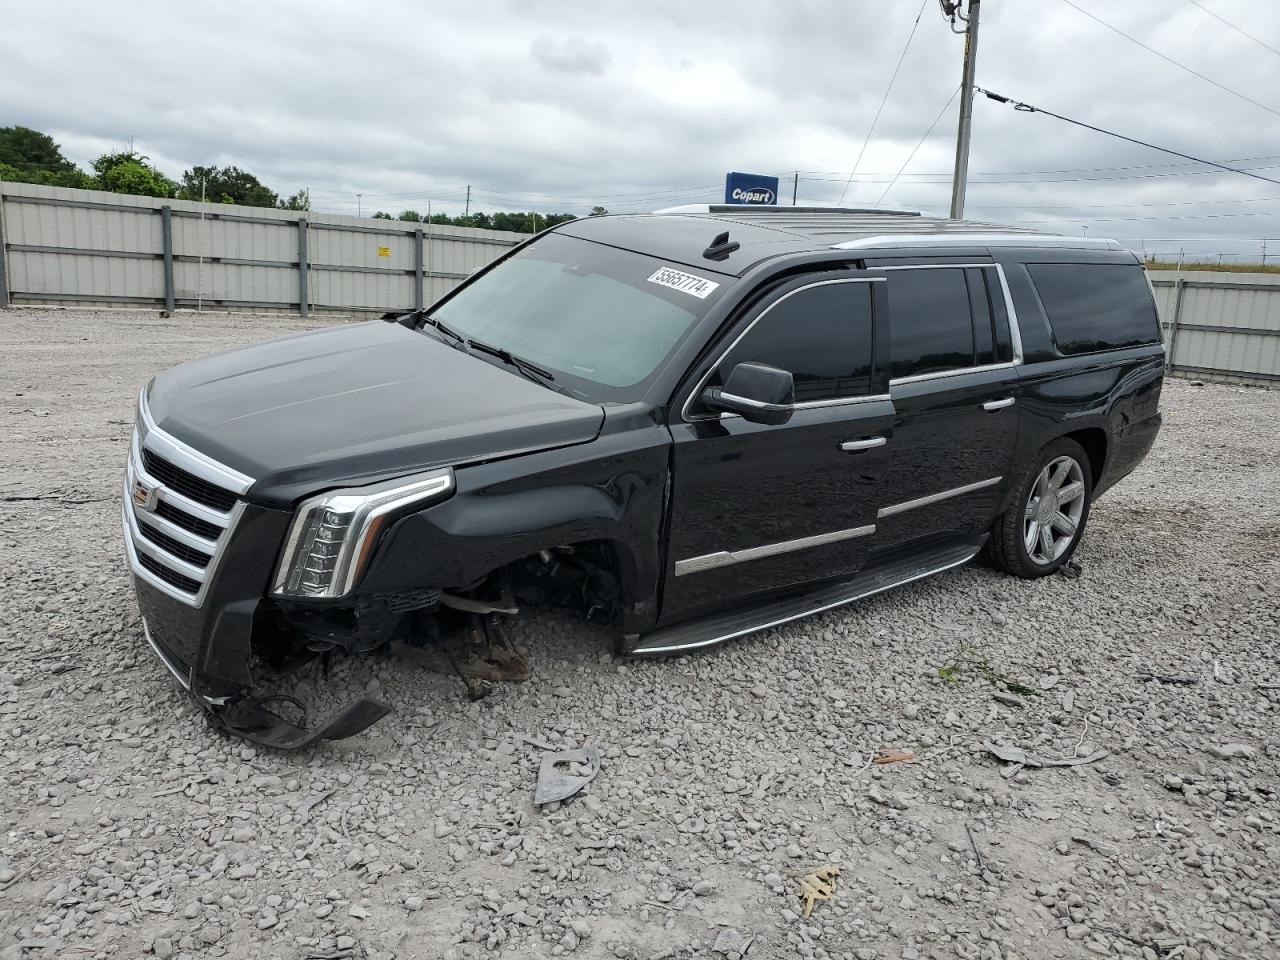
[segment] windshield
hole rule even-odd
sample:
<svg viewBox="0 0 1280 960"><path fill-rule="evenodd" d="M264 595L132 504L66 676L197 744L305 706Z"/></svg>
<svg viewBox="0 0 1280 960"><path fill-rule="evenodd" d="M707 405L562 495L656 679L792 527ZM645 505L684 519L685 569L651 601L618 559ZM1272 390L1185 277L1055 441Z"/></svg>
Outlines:
<svg viewBox="0 0 1280 960"><path fill-rule="evenodd" d="M550 233L473 281L430 315L462 336L502 349L554 373L557 382L582 396L602 400L636 399L669 354L724 290L723 278L688 268L672 267L658 259L570 237Z"/></svg>

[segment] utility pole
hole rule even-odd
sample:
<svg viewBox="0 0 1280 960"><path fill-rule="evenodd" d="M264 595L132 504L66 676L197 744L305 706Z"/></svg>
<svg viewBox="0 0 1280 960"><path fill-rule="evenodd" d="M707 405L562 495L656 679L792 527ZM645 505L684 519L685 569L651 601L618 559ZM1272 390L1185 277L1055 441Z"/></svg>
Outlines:
<svg viewBox="0 0 1280 960"><path fill-rule="evenodd" d="M965 49L962 76L960 109L950 217L954 219L963 219L967 183L971 130L980 8L980 0L968 0L968 15L960 10L962 1L940 0L944 13L951 18L953 32L965 34ZM967 23L966 30L960 31L955 30L956 16Z"/></svg>
<svg viewBox="0 0 1280 960"><path fill-rule="evenodd" d="M465 209L464 216L469 216L469 208L471 196L471 185L468 184L466 188L466 204Z"/></svg>
<svg viewBox="0 0 1280 960"><path fill-rule="evenodd" d="M794 175L793 184L793 191L792 206L796 206L797 202L798 188L799 174L797 170Z"/></svg>
<svg viewBox="0 0 1280 960"><path fill-rule="evenodd" d="M362 215L362 194L357 193L357 197L358 217Z"/></svg>

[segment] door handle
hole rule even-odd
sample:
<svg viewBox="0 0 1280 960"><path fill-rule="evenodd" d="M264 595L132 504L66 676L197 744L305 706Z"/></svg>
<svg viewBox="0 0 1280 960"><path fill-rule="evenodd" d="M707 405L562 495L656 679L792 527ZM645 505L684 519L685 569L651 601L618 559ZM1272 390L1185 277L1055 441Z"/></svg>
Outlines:
<svg viewBox="0 0 1280 960"><path fill-rule="evenodd" d="M887 443L887 439L883 435L866 439L842 442L840 445L841 450L847 452L859 452L883 446Z"/></svg>
<svg viewBox="0 0 1280 960"><path fill-rule="evenodd" d="M988 412L992 412L1012 406L1015 402L1015 397L1007 397L997 400L988 401L982 404L982 409Z"/></svg>

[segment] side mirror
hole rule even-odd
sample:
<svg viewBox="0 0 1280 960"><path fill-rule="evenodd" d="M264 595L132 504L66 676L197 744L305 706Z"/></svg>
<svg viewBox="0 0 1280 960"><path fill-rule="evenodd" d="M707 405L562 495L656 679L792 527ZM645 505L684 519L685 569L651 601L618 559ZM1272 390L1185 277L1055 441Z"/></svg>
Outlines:
<svg viewBox="0 0 1280 960"><path fill-rule="evenodd" d="M704 391L701 398L703 403L712 410L739 414L748 421L768 425L781 425L789 421L794 410L794 381L791 373L768 365L752 362L744 362L735 366L723 387L711 387Z"/></svg>

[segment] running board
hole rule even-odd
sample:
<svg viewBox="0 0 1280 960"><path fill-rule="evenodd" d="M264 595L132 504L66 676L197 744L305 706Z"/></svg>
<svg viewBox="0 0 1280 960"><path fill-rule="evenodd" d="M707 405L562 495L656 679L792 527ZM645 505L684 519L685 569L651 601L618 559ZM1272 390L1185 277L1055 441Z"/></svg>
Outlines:
<svg viewBox="0 0 1280 960"><path fill-rule="evenodd" d="M851 603L878 593L963 565L978 553L987 538L985 534L975 543L963 544L896 561L859 575L853 580L800 595L772 601L744 610L737 610L688 621L641 635L634 646L626 652L633 656L654 656L684 652L706 647Z"/></svg>

